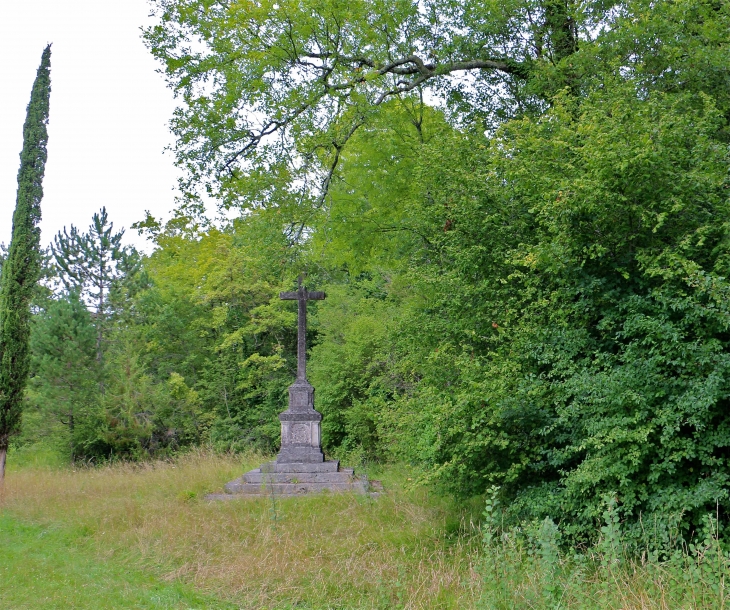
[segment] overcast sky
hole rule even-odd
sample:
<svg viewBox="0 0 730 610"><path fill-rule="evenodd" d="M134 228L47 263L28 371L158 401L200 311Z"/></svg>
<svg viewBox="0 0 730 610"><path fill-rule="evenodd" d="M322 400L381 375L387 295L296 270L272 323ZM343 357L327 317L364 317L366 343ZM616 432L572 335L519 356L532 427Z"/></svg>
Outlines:
<svg viewBox="0 0 730 610"><path fill-rule="evenodd" d="M163 154L163 148L173 140L166 126L175 105L171 94L140 38L140 26L150 23L148 0L0 0L0 242L9 243L16 193L23 124L33 82L45 44L53 42L51 64L52 93L50 103L49 144L42 207L42 243L46 246L60 229L71 224L87 229L93 213L105 205L116 228L127 227L127 239L138 246L145 244L129 227L149 210L157 217L166 217L173 208L177 173L169 153Z"/></svg>

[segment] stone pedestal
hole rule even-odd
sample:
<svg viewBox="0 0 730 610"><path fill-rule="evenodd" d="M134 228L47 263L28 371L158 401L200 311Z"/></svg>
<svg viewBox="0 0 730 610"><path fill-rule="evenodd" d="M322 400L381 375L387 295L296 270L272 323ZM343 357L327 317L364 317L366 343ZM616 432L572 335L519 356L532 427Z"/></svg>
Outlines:
<svg viewBox="0 0 730 610"><path fill-rule="evenodd" d="M321 414L314 409L314 388L305 380L297 380L289 389L289 409L278 416L281 422L281 449L276 459L277 464L302 463L320 463L324 461L324 457L321 447Z"/></svg>
<svg viewBox="0 0 730 610"><path fill-rule="evenodd" d="M370 489L366 477L355 477L353 469L340 469L338 461L324 461L324 455L321 449L321 414L314 409L314 389L306 378L306 304L308 300L323 300L326 296L324 292L306 290L300 277L298 291L280 293L280 299L298 301L297 374L296 382L289 387L289 405L287 410L279 415L281 423L281 448L275 462L265 464L228 483L225 487L226 494L210 494L209 499L225 499L237 494L256 496L264 494L293 495L324 491L349 491L366 494Z"/></svg>
<svg viewBox="0 0 730 610"><path fill-rule="evenodd" d="M356 477L352 468L340 468L338 461L324 461L324 455L321 449L321 414L314 409L314 388L305 380L297 380L289 389L289 408L278 416L281 422L281 449L275 461L264 464L225 485L225 494L210 494L209 499L226 499L238 496L264 496L268 495L291 496L327 491L369 493L369 484L365 476Z"/></svg>
<svg viewBox="0 0 730 610"><path fill-rule="evenodd" d="M352 492L364 494L369 492L369 484L366 477L356 477L352 468L339 468L339 461L325 461L318 463L288 463L270 462L246 473L241 477L225 485L225 492L233 498L237 495L256 496L293 496L323 492ZM210 499L229 499L225 496L212 495Z"/></svg>

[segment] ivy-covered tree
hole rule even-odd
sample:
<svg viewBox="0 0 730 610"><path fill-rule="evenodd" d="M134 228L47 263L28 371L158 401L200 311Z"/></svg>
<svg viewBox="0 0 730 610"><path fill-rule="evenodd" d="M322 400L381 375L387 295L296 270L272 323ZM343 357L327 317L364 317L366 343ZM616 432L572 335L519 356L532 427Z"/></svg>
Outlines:
<svg viewBox="0 0 730 610"><path fill-rule="evenodd" d="M41 216L40 204L43 196L42 182L47 156L49 105L51 85L50 80L50 64L51 50L50 45L45 48L33 87L23 130L24 141L18 178L18 187L11 240L6 260L3 265L0 287L0 481L4 480L5 465L10 436L18 432L21 421L23 398L30 365L30 303L40 271L40 230L38 226Z"/></svg>

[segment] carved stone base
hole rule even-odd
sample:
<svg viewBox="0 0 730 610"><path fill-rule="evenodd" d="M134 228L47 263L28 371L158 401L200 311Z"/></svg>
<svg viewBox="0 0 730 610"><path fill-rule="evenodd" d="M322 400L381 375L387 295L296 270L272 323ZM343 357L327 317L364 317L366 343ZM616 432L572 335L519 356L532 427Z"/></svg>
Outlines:
<svg viewBox="0 0 730 610"><path fill-rule="evenodd" d="M320 463L324 461L324 455L321 449L321 414L314 409L314 388L306 381L299 380L289 388L289 409L278 416L281 422L281 449L276 459L277 463Z"/></svg>
<svg viewBox="0 0 730 610"><path fill-rule="evenodd" d="M342 492L369 493L369 484L365 476L355 477L353 469L346 468L340 469L338 461L324 461L324 455L321 449L321 414L314 409L314 388L305 380L299 379L289 389L289 409L278 416L281 422L281 449L275 461L264 464L225 485L226 494L211 494L207 497L212 500L229 499L234 497L270 495L291 496L325 491Z"/></svg>

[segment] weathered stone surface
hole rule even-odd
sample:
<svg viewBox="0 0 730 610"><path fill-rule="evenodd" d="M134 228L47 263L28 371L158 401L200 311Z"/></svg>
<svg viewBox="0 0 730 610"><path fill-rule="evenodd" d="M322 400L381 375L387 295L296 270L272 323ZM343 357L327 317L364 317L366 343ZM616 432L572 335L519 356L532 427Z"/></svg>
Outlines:
<svg viewBox="0 0 730 610"><path fill-rule="evenodd" d="M336 483L338 484L351 483L356 479L353 475L348 473L341 472L287 473L263 473L256 469L243 475L242 479L247 483L259 484L284 483Z"/></svg>
<svg viewBox="0 0 730 610"><path fill-rule="evenodd" d="M353 492L363 494L368 492L367 484L361 481L344 484L322 483L300 483L294 484L280 483L269 485L261 485L246 483L239 480L235 480L226 485L226 490L229 494L241 495L264 496L270 495L279 496L292 496L316 493L329 492ZM210 499L213 499L211 493Z"/></svg>
<svg viewBox="0 0 730 610"><path fill-rule="evenodd" d="M269 462L262 464L259 470L262 472L281 472L286 473L309 472L337 472L339 469L339 461L328 461L320 463L295 463L281 464L277 462ZM341 469L346 470L352 473L352 469Z"/></svg>
<svg viewBox="0 0 730 610"><path fill-rule="evenodd" d="M352 468L340 469L337 460L318 463L297 463L285 464L277 462L268 462L225 485L225 490L227 494L268 495L299 495L307 493L340 492L369 493L370 487L366 477L356 477Z"/></svg>
<svg viewBox="0 0 730 610"><path fill-rule="evenodd" d="M281 448L275 462L266 463L225 485L226 494L209 494L208 499L219 499L238 496L253 496L272 495L289 496L325 492L343 492L370 493L367 477L356 477L352 468L339 468L339 461L324 461L324 455L321 449L321 414L314 409L314 389L306 378L306 301L314 299L324 299L326 295L322 292L308 292L300 280L299 289L295 292L280 293L280 299L298 300L298 356L297 379L289 388L289 408L279 415L281 426Z"/></svg>
<svg viewBox="0 0 730 610"><path fill-rule="evenodd" d="M281 422L281 448L276 461L282 463L318 463L324 461L324 456L321 450L321 414L314 409L314 389L306 379L298 379L289 389L289 409L278 416Z"/></svg>

